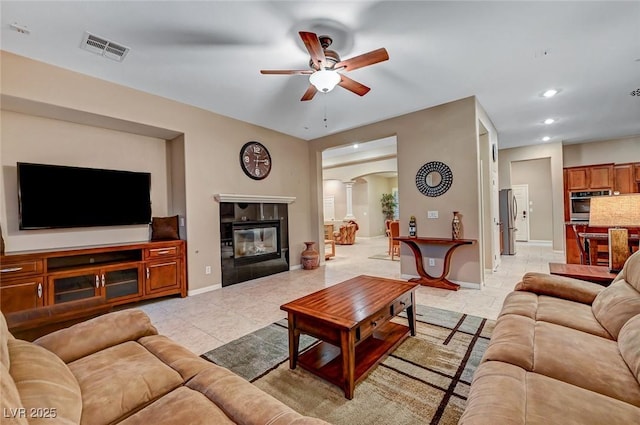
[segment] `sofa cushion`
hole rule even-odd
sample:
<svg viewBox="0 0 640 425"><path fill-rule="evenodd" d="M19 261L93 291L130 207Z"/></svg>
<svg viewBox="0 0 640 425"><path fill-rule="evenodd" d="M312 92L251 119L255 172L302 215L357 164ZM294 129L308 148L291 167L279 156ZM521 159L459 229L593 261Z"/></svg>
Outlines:
<svg viewBox="0 0 640 425"><path fill-rule="evenodd" d="M145 337L139 339L138 342L162 361L180 374L184 382L190 379L202 370L213 365L211 362L205 360L167 337L163 335L153 335Z"/></svg>
<svg viewBox="0 0 640 425"><path fill-rule="evenodd" d="M11 425L28 425L26 415L21 414L23 407L16 385L7 368L3 363L0 363L0 408L2 412L2 424Z"/></svg>
<svg viewBox="0 0 640 425"><path fill-rule="evenodd" d="M76 377L81 388L83 405L82 424L91 425L109 424L127 416L181 385L183 381L179 373L168 366L135 341L128 341L79 359L69 364L70 369Z"/></svg>
<svg viewBox="0 0 640 425"><path fill-rule="evenodd" d="M6 368L10 368L10 361L8 351L7 341L10 339L13 339L13 337L9 331L6 320L3 314L0 313L0 361Z"/></svg>
<svg viewBox="0 0 640 425"><path fill-rule="evenodd" d="M619 349L624 360L635 377L640 383L640 315L637 315L626 323L623 327L620 332L618 341Z"/></svg>
<svg viewBox="0 0 640 425"><path fill-rule="evenodd" d="M507 295L503 304L500 316L508 314L516 314L536 320L549 322L586 332L606 338L613 339L611 335L602 326L595 318L590 305L585 304L578 302L547 296L524 291L514 291Z"/></svg>
<svg viewBox="0 0 640 425"><path fill-rule="evenodd" d="M592 305L593 314L603 327L616 339L620 330L627 321L634 316L640 313L640 293L625 280L619 280L603 290L600 294L597 295Z"/></svg>
<svg viewBox="0 0 640 425"><path fill-rule="evenodd" d="M54 416L57 423L79 423L82 412L82 399L78 383L68 367L54 354L39 346L22 340L13 339L8 341L8 349L11 360L11 366L9 370L18 391L21 401L30 424L41 423L51 423ZM51 410L46 409L55 409L55 413Z"/></svg>
<svg viewBox="0 0 640 425"><path fill-rule="evenodd" d="M48 349L60 357L66 364L83 357L126 341L134 341L143 336L158 334L156 328L152 325L148 316L141 310L132 309L112 313L94 318L48 335L44 336L33 342Z"/></svg>
<svg viewBox="0 0 640 425"><path fill-rule="evenodd" d="M608 397L546 376L526 371L516 366L500 362L489 361L481 364L475 372L465 411L457 425L547 425L551 424L574 425L627 424L639 423L640 419L640 408L628 404L614 398Z"/></svg>
<svg viewBox="0 0 640 425"><path fill-rule="evenodd" d="M537 321L518 315L505 315L498 319L489 344L482 361L499 361L512 364L521 368L578 386L585 389L622 400L640 407L640 385L623 359L618 348L618 342L555 324Z"/></svg>
<svg viewBox="0 0 640 425"><path fill-rule="evenodd" d="M205 396L199 392L185 387L179 387L163 397L157 400L148 406L122 421L119 425L173 425L177 424L186 425L211 425L209 424L221 425L234 424L217 405L213 403Z"/></svg>
<svg viewBox="0 0 640 425"><path fill-rule="evenodd" d="M216 367L209 368L200 373L187 383L187 387L199 391L221 408L234 423L250 425L267 424L272 425L297 424L326 424L326 422L312 418L304 417L273 397L227 369L213 365Z"/></svg>

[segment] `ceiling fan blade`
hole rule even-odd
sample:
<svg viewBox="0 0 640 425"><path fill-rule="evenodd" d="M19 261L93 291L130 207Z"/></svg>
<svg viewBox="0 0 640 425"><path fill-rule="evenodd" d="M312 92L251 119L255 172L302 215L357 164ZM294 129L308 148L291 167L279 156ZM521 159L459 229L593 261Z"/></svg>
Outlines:
<svg viewBox="0 0 640 425"><path fill-rule="evenodd" d="M323 69L326 67L326 60L323 48L316 34L315 33L300 31L299 34L306 47L310 54L313 63Z"/></svg>
<svg viewBox="0 0 640 425"><path fill-rule="evenodd" d="M261 70L260 72L261 74L274 75L309 75L313 73L315 71L309 70Z"/></svg>
<svg viewBox="0 0 640 425"><path fill-rule="evenodd" d="M341 74L341 81L337 84L344 88L360 96L364 95L370 91L370 88L360 83Z"/></svg>
<svg viewBox="0 0 640 425"><path fill-rule="evenodd" d="M312 99L316 93L317 91L316 87L310 84L308 88L301 99L301 101L307 101Z"/></svg>
<svg viewBox="0 0 640 425"><path fill-rule="evenodd" d="M366 66L385 61L389 59L388 53L385 48L381 48L349 59L338 62L334 67L334 69L342 68L346 71L350 71Z"/></svg>

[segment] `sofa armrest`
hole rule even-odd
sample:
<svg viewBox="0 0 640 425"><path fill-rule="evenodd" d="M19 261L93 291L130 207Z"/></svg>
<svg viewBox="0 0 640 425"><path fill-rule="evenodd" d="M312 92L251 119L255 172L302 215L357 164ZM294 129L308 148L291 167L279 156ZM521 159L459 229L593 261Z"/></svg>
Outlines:
<svg viewBox="0 0 640 425"><path fill-rule="evenodd" d="M520 291L527 291L541 295L545 295L564 299L590 305L598 294L605 288L603 286L590 282L562 276L533 272L528 272L523 276L522 281L517 284L514 289Z"/></svg>
<svg viewBox="0 0 640 425"><path fill-rule="evenodd" d="M110 347L129 341L134 341L144 336L157 335L157 330L151 323L150 319L143 311L134 309L109 313L52 333L39 338L33 342L57 354L66 364L73 361Z"/></svg>

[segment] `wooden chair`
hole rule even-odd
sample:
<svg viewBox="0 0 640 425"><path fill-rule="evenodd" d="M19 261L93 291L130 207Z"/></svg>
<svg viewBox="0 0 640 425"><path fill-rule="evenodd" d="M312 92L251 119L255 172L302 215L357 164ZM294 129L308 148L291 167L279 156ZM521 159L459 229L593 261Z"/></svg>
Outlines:
<svg viewBox="0 0 640 425"><path fill-rule="evenodd" d="M590 257L586 251L585 246L585 242L583 238L579 236L579 233L583 233L586 229L586 226L573 224L572 226L576 241L579 249L580 257L580 264L585 265L590 264Z"/></svg>
<svg viewBox="0 0 640 425"><path fill-rule="evenodd" d="M400 236L400 228L399 230L400 225L399 221L392 221L389 225L389 239L390 251L391 259L394 260L394 256L400 256L400 242L392 238Z"/></svg>

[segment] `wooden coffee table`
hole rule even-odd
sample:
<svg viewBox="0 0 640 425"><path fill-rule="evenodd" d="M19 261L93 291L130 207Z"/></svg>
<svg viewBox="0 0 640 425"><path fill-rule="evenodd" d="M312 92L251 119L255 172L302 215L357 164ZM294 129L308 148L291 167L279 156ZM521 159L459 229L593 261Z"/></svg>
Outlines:
<svg viewBox="0 0 640 425"><path fill-rule="evenodd" d="M415 291L417 283L362 275L282 305L281 309L288 312L289 344L289 367L294 370L298 363L305 369L344 389L346 399L353 399L355 386L410 334L415 336ZM300 355L298 354L300 333L308 334L322 341ZM408 326L391 322L390 319L407 309Z"/></svg>

